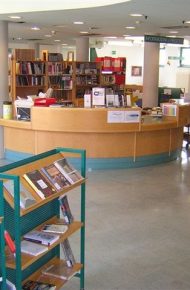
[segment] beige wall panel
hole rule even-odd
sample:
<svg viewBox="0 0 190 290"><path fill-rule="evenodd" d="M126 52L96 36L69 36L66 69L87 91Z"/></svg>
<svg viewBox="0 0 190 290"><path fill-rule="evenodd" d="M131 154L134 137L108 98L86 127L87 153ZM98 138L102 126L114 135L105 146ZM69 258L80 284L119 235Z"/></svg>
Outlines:
<svg viewBox="0 0 190 290"><path fill-rule="evenodd" d="M183 106L179 106L178 126L183 126L189 124L190 124L190 107L189 105L185 105Z"/></svg>
<svg viewBox="0 0 190 290"><path fill-rule="evenodd" d="M171 129L171 151L173 151L177 149L181 149L182 148L183 136L183 128L184 127L180 128Z"/></svg>
<svg viewBox="0 0 190 290"><path fill-rule="evenodd" d="M35 132L30 130L21 129L4 127L4 140L5 148L10 150L22 152L35 154Z"/></svg>
<svg viewBox="0 0 190 290"><path fill-rule="evenodd" d="M32 107L32 129L36 130L47 131L53 131L76 132L116 132L139 131L139 123L107 123L107 116L108 110L104 108L89 109L79 108L48 108ZM116 109L113 111L122 111L122 109ZM139 111L139 109L132 109L135 110Z"/></svg>
<svg viewBox="0 0 190 290"><path fill-rule="evenodd" d="M99 134L77 133L69 133L47 132L37 132L36 137L37 144L38 144L36 149L38 153L58 147L66 147L86 149L87 151L87 157L98 158L130 157L129 156L133 157L134 151L134 143L135 135L134 133L118 134Z"/></svg>
<svg viewBox="0 0 190 290"><path fill-rule="evenodd" d="M137 135L137 143L136 156L139 156L157 154L162 153L169 152L170 144L170 130L159 130L161 131L143 132L139 132Z"/></svg>

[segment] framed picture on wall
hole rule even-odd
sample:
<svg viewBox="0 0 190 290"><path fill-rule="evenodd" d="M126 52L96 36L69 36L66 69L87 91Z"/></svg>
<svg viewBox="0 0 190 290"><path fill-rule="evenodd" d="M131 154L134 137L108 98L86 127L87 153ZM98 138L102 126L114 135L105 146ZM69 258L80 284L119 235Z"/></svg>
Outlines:
<svg viewBox="0 0 190 290"><path fill-rule="evenodd" d="M142 66L132 66L131 69L131 76L142 76Z"/></svg>

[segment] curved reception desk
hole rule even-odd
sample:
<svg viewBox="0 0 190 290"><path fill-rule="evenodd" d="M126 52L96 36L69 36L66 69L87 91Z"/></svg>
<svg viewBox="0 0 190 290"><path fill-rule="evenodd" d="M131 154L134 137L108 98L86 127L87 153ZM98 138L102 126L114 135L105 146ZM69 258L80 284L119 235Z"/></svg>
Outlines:
<svg viewBox="0 0 190 290"><path fill-rule="evenodd" d="M190 105L177 105L176 116L165 116L161 118L153 117L149 117L141 118L141 108L121 108L67 108L45 107L31 107L31 122L24 121L0 119L0 124L4 129L4 145L6 157L7 158L15 161L31 155L37 154L58 147L80 148L86 149L87 155L87 167L92 169L109 168L123 168L144 166L168 161L176 159L179 155L181 150L183 138L183 126L190 122Z"/></svg>

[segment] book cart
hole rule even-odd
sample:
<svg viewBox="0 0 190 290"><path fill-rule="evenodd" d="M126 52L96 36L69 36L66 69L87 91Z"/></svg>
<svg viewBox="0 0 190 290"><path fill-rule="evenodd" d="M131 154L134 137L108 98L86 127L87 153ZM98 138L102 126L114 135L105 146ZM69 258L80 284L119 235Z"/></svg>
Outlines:
<svg viewBox="0 0 190 290"><path fill-rule="evenodd" d="M66 239L76 232L80 230L80 252L79 263L74 264L75 276L80 279L80 289L84 290L84 275L85 267L84 263L85 255L85 182L86 160L86 150L66 148L57 148L7 165L0 168L0 184L1 196L4 197L4 207L0 201L1 231L1 267L0 271L3 278L5 277L15 285L16 289L21 290L23 285L27 280L31 280L49 283L56 285L56 289L60 289L68 281L62 279L49 276L43 276L42 273L43 268L51 264L57 264L61 261L60 256L60 244ZM24 181L23 174L29 171L35 170L47 165L61 158L65 157L64 154L71 156L80 157L80 173L83 179L43 199L36 195L36 203L25 209L20 207L20 182L27 187L27 181ZM48 247L48 251L36 256L21 253L21 241L24 234L34 229L40 229L43 225L60 221L60 206L58 198L64 194L68 194L68 192L79 186L80 196L80 216L79 221L74 221L68 225L68 229L64 234L60 234L59 240ZM5 249L5 258L3 254L5 243L3 235L4 228L8 231L15 243L16 249L15 255L9 253L6 245ZM1 180L5 181L11 179L14 183L14 198L11 198L3 188L1 184ZM2 290L6 290L6 279L3 279L1 287ZM29 186L31 193L35 196L35 191Z"/></svg>

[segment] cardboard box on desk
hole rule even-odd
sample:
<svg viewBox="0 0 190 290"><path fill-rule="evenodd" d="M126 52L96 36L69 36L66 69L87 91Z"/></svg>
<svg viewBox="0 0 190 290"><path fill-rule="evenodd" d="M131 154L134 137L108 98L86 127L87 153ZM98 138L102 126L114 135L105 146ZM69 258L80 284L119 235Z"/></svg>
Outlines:
<svg viewBox="0 0 190 290"><path fill-rule="evenodd" d="M17 121L18 120L30 121L31 115L31 108L34 104L33 98L28 96L27 99L24 99L20 98L14 102L16 114Z"/></svg>

